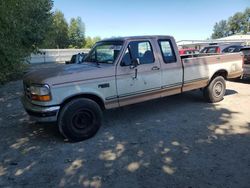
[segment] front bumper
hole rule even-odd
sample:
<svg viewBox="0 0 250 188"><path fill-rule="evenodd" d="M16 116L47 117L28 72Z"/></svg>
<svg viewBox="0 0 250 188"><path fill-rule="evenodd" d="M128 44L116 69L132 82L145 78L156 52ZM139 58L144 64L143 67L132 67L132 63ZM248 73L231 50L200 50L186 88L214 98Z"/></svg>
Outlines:
<svg viewBox="0 0 250 188"><path fill-rule="evenodd" d="M35 105L31 103L23 96L21 99L21 101L26 111L29 115L32 120L39 122L55 122L57 121L58 113L59 115L60 106L52 106L48 107Z"/></svg>
<svg viewBox="0 0 250 188"><path fill-rule="evenodd" d="M250 66L246 67L244 67L243 70L243 77L250 78Z"/></svg>

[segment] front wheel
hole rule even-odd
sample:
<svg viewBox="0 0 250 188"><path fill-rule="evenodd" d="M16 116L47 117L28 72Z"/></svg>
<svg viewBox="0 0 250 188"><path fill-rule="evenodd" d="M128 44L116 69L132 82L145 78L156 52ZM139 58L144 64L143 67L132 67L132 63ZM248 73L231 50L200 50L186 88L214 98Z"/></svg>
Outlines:
<svg viewBox="0 0 250 188"><path fill-rule="evenodd" d="M214 103L222 101L226 91L226 86L225 79L221 76L217 76L212 80L206 88L204 88L203 92L205 99L209 102Z"/></svg>
<svg viewBox="0 0 250 188"><path fill-rule="evenodd" d="M76 142L84 140L89 138L95 135L99 129L101 125L102 119L102 113L101 109L97 103L92 100L88 99L74 99L65 105L62 109L59 115L58 124L59 129L62 135L72 142Z"/></svg>

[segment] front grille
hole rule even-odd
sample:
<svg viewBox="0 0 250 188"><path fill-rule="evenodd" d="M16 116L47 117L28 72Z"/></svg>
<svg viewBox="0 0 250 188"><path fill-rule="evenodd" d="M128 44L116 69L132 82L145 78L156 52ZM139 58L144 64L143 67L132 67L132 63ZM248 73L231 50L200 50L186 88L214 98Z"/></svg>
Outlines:
<svg viewBox="0 0 250 188"><path fill-rule="evenodd" d="M245 55L244 60L244 64L250 64L250 55Z"/></svg>

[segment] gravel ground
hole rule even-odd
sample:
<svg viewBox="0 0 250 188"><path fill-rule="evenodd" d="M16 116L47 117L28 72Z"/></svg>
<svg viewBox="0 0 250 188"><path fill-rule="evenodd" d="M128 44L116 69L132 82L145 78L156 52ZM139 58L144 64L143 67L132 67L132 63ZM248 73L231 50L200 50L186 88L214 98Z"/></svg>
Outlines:
<svg viewBox="0 0 250 188"><path fill-rule="evenodd" d="M103 125L95 137L79 143L69 143L59 134L56 125L42 125L30 121L19 100L22 89L21 81L15 81L0 87L0 187L35 187L39 188L50 187L89 187L93 188L104 187L117 187L121 188L140 187L172 187L185 188L228 187L247 188L250 184L250 110L249 106L250 98L250 81L238 82L227 82L227 92L224 100L216 104L209 104L204 102L200 91L187 92L183 94L112 110L106 111Z"/></svg>

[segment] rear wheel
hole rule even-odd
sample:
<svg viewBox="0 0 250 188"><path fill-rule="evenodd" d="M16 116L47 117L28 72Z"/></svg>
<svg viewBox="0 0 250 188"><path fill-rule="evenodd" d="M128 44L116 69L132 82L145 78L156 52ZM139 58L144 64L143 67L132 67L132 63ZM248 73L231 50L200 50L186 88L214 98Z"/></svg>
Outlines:
<svg viewBox="0 0 250 188"><path fill-rule="evenodd" d="M222 76L218 76L214 78L204 90L203 92L205 99L209 102L214 103L222 101L225 94L226 89L226 85L225 80Z"/></svg>
<svg viewBox="0 0 250 188"><path fill-rule="evenodd" d="M58 123L59 129L61 133L65 137L70 141L75 142L84 140L89 138L95 135L99 129L101 125L102 117L102 112L99 106L95 101L88 99L74 99L65 105L62 109L59 116Z"/></svg>

